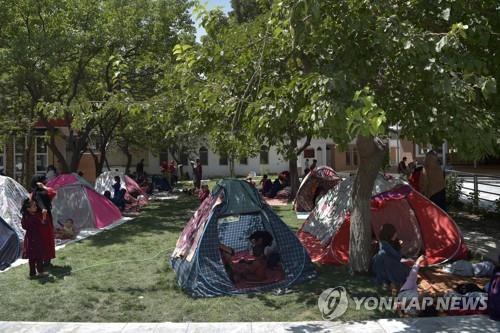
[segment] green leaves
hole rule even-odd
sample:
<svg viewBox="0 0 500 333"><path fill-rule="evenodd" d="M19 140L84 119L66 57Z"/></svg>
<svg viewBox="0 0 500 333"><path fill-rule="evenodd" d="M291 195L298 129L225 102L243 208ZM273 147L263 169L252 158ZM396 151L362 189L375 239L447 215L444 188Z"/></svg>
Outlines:
<svg viewBox="0 0 500 333"><path fill-rule="evenodd" d="M353 139L360 134L364 136L377 136L384 133L384 125L386 121L386 116L384 111L375 103L375 99L371 91L367 86L363 89L356 92L353 99L353 105L346 109L347 121L347 130L350 139Z"/></svg>
<svg viewBox="0 0 500 333"><path fill-rule="evenodd" d="M481 91L484 97L487 99L491 98L493 95L497 93L497 86L495 78L489 77L491 78L487 78L482 84L481 87Z"/></svg>

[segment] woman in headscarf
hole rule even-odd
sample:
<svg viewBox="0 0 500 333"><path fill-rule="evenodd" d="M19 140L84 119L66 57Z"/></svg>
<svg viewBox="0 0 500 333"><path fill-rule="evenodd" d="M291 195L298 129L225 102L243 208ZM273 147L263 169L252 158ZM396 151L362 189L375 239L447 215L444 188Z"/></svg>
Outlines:
<svg viewBox="0 0 500 333"><path fill-rule="evenodd" d="M445 181L444 173L438 161L437 154L432 151L427 154L424 163L424 167L421 173L419 181L420 192L429 198L433 202L438 206L445 211L447 211L446 197L445 186L446 186Z"/></svg>
<svg viewBox="0 0 500 333"><path fill-rule="evenodd" d="M397 231L393 224L387 223L382 226L379 235L379 250L372 260L372 270L375 276L375 280L376 284L391 285L399 289L405 281L410 271L409 267L405 265L402 261L403 256L401 252L401 242L397 237Z"/></svg>
<svg viewBox="0 0 500 333"><path fill-rule="evenodd" d="M51 203L56 194L55 190L45 185L46 181L46 176L36 175L32 177L31 186L31 198L36 202L42 213L42 220L47 226L41 234L46 259L43 264L46 265L50 265L50 260L55 258L55 247L54 230L52 216L52 205Z"/></svg>

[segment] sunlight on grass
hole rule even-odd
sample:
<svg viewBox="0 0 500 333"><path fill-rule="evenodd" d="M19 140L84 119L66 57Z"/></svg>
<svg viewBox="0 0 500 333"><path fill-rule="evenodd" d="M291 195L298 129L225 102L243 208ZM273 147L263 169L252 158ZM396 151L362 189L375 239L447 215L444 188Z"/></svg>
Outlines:
<svg viewBox="0 0 500 333"><path fill-rule="evenodd" d="M78 243L70 245L57 253L57 259L52 262L58 267L50 268L51 278L39 280L28 280L28 267L24 265L0 274L0 292L2 299L0 310L0 320L27 321L76 321L109 322L220 321L279 321L322 320L317 304L318 295L326 288L342 285L352 294L374 295L377 291L368 277L350 277L344 267L319 267L320 278L296 287L287 294L278 296L271 292L256 294L206 299L194 299L181 292L175 281L175 276L168 262L168 257L174 247L180 232L197 206L197 198L182 196L178 200L151 204L137 219ZM383 313L349 309L342 319L347 320L370 319L388 315ZM277 213L296 231L300 225L290 205L276 208Z"/></svg>

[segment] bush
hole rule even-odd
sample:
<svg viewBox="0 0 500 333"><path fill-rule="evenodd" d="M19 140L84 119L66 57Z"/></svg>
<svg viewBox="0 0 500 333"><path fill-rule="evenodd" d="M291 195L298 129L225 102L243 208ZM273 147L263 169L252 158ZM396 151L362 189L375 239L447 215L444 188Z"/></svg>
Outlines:
<svg viewBox="0 0 500 333"><path fill-rule="evenodd" d="M461 207L462 205L461 201L460 200L460 196L462 191L463 183L462 179L461 179L455 175L451 175L446 178L446 199L448 204L455 207Z"/></svg>
<svg viewBox="0 0 500 333"><path fill-rule="evenodd" d="M495 203L495 212L496 214L500 214L500 198L496 200Z"/></svg>

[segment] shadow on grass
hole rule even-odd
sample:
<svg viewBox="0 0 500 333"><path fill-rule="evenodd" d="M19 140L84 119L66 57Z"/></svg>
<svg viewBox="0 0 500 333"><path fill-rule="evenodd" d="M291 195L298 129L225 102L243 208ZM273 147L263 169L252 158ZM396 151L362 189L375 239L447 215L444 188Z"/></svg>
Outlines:
<svg viewBox="0 0 500 333"><path fill-rule="evenodd" d="M103 247L120 243L126 243L132 239L143 236L146 237L163 233L172 233L177 235L181 233L192 214L193 210L197 208L198 202L191 197L185 196L181 196L176 200L164 201L160 203L152 203L143 209L141 215L132 220L109 231L103 232L87 240L91 242L92 246Z"/></svg>
<svg viewBox="0 0 500 333"><path fill-rule="evenodd" d="M62 279L66 276L71 275L72 269L73 268L69 265L60 266L56 265L52 265L46 268L46 269L54 278L58 279Z"/></svg>

